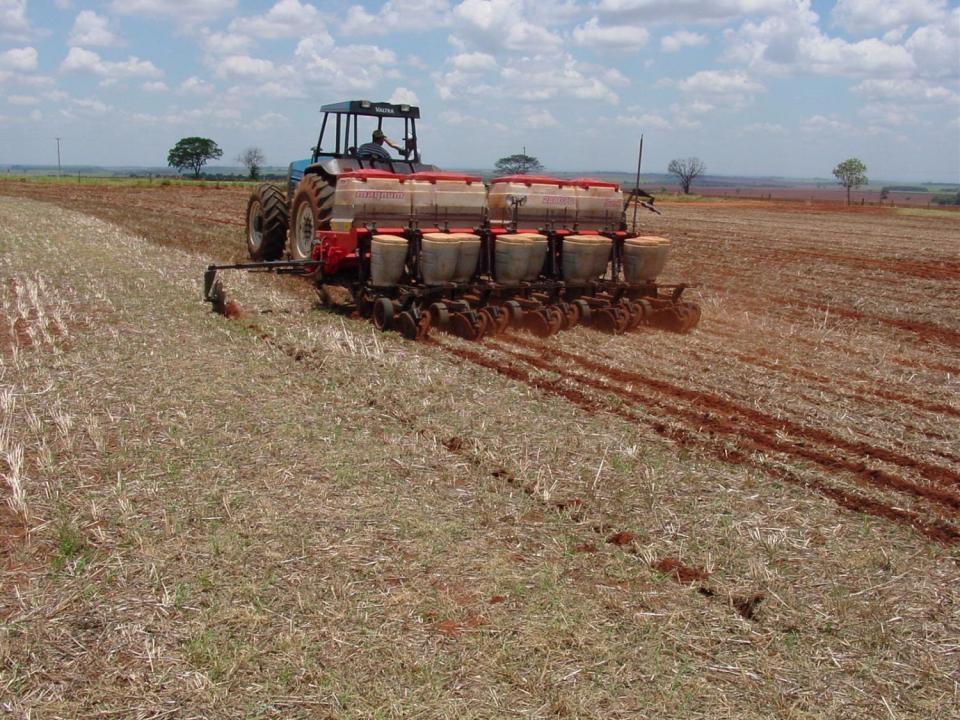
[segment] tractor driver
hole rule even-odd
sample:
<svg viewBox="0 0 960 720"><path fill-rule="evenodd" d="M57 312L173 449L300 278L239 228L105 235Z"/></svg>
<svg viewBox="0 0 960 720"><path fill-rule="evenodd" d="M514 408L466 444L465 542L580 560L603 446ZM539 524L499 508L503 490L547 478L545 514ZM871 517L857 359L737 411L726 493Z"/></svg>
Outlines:
<svg viewBox="0 0 960 720"><path fill-rule="evenodd" d="M392 142L381 129L375 129L372 134L372 142L366 143L360 146L356 154L361 157L366 156L378 159L391 160L389 152L383 146L385 143L402 154L403 150Z"/></svg>

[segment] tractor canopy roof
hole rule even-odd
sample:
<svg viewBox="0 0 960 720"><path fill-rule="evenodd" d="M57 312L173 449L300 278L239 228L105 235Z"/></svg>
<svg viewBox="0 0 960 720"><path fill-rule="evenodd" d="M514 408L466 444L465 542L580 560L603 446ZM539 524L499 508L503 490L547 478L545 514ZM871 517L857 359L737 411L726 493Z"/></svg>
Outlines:
<svg viewBox="0 0 960 720"><path fill-rule="evenodd" d="M386 102L373 102L366 100L351 100L322 106L321 111L327 113L334 113L353 114L361 116L408 118L419 119L420 115L418 107L405 104L394 104Z"/></svg>

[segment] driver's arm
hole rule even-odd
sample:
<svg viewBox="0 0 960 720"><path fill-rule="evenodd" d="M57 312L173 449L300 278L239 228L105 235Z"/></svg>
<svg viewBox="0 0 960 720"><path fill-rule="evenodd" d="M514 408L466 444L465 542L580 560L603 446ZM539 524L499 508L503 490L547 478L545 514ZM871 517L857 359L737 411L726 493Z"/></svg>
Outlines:
<svg viewBox="0 0 960 720"><path fill-rule="evenodd" d="M402 148L395 144L387 137L385 137L384 142L395 150L399 153L403 152Z"/></svg>

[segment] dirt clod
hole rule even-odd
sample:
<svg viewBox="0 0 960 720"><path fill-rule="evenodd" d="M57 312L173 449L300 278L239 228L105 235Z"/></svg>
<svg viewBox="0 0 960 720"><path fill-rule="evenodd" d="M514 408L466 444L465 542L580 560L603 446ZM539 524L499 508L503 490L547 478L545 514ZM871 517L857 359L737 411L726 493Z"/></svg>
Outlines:
<svg viewBox="0 0 960 720"><path fill-rule="evenodd" d="M758 609L760 605L765 599L765 593L755 593L748 596L732 596L731 601L734 607L743 618L749 620L754 620Z"/></svg>
<svg viewBox="0 0 960 720"><path fill-rule="evenodd" d="M636 537L634 533L627 531L620 531L610 536L606 539L606 543L618 546L626 546L633 542Z"/></svg>
<svg viewBox="0 0 960 720"><path fill-rule="evenodd" d="M688 566L676 559L668 556L661 559L652 565L655 569L681 583L688 583L705 580L710 576L703 568Z"/></svg>

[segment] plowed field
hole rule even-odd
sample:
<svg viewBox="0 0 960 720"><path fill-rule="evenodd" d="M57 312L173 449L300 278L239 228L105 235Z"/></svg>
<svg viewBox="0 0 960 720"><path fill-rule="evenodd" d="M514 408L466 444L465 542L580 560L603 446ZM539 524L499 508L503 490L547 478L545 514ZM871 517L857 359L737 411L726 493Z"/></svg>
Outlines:
<svg viewBox="0 0 960 720"><path fill-rule="evenodd" d="M930 717L955 704L960 484L960 218L756 203L663 204L663 216L642 215L645 232L671 238L674 252L663 281L697 283L688 294L704 308L700 327L686 337L647 329L613 338L582 327L542 340L516 332L474 343L435 333L422 345L377 334L363 321L316 309L307 283L289 278L224 276L241 309L232 321L205 313L197 291L205 262L243 259L244 188L121 187L2 182L1 199L5 214L37 217L35 247L8 231L0 347L9 382L27 359L57 347L60 369L29 392L66 383L85 402L102 403L78 471L84 491L73 524L106 579L109 556L136 568L140 552L152 557L123 598L163 586L170 597L158 623L172 633L167 650L134 662L143 716L183 702L200 715L257 711L266 716L503 716L507 711L530 717ZM71 704L69 693L44 695L24 659L37 652L49 678L60 661L48 649L70 644L68 631L47 639L48 650L8 643L6 672L26 694L18 710L118 708L121 679L84 680L73 665L66 684L88 700ZM38 550L4 549L7 576L50 594L42 553L66 554L52 480L27 493L42 521L19 523L12 508L0 515L11 549L35 536ZM48 436L23 475L55 477L83 443L60 447L72 424L52 414L25 424ZM28 624L57 608L57 601L8 598L4 615ZM120 455L136 464L140 495L130 510L121 502ZM103 352L127 383L119 390L83 363ZM53 236L71 238L78 268L44 250ZM89 503L114 509L134 530L89 511ZM125 430L105 432L128 405L138 405ZM165 496L172 476L195 494ZM179 675L164 687L153 664ZM216 544L212 555L192 549L198 540ZM156 441L135 441L162 424ZM311 651L326 659L305 671ZM83 593L83 571L70 592Z"/></svg>
<svg viewBox="0 0 960 720"><path fill-rule="evenodd" d="M705 317L698 331L686 338L649 331L599 342L592 332L565 333L544 343L524 336L486 342L475 348L450 350L463 358L535 383L546 392L574 394L593 409L625 413L679 443L740 462L791 465L817 472L816 481L799 479L783 469L771 472L829 497L841 505L909 524L925 534L951 542L959 538L954 516L960 505L960 311L960 218L902 216L877 210L813 211L799 205L749 203L746 207L667 205L663 216L642 215L645 231L670 237L677 247L664 280L700 284L693 294L703 304ZM204 252L223 260L243 261L242 221L248 189L232 187L110 187L61 184L5 183L0 192L22 193L114 221L157 242Z"/></svg>

